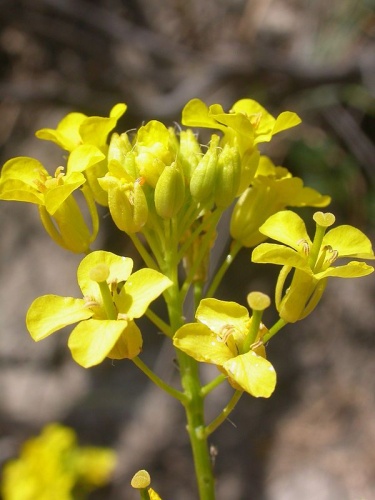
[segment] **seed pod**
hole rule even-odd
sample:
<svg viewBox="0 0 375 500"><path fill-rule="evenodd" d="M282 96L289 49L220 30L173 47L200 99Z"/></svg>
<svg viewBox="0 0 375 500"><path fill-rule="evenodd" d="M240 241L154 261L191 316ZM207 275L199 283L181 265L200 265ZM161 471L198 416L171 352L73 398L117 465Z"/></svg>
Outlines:
<svg viewBox="0 0 375 500"><path fill-rule="evenodd" d="M214 134L212 137L209 149L200 161L195 169L191 178L190 189L192 197L201 202L209 201L209 197L213 196L215 187L218 157L218 150L219 136Z"/></svg>
<svg viewBox="0 0 375 500"><path fill-rule="evenodd" d="M165 167L165 168L160 176L156 186L154 198L156 211L159 216L166 219L174 217L183 206L185 194L185 189L184 178L181 170L177 164L174 162L169 166Z"/></svg>

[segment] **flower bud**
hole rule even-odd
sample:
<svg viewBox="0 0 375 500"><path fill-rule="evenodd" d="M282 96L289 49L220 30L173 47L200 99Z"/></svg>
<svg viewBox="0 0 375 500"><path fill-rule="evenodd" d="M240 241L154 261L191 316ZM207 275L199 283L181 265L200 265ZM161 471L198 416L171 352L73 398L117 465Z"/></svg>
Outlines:
<svg viewBox="0 0 375 500"><path fill-rule="evenodd" d="M118 228L128 234L132 234L140 231L147 221L148 215L148 207L146 198L140 183L137 181L132 184L123 184L113 177L106 185L108 192L108 199L110 212L113 220Z"/></svg>
<svg viewBox="0 0 375 500"><path fill-rule="evenodd" d="M183 175L178 165L174 162L169 166L165 167L165 168L160 176L156 186L154 198L156 211L159 216L166 219L174 217L183 206L185 193L185 187Z"/></svg>
<svg viewBox="0 0 375 500"><path fill-rule="evenodd" d="M252 247L267 239L258 230L268 215L267 207L269 194L268 196L269 189L267 183L258 182L254 182L253 186L244 191L238 200L233 211L230 224L230 233L233 239L239 241L244 247Z"/></svg>
<svg viewBox="0 0 375 500"><path fill-rule="evenodd" d="M145 148L142 148L140 153L136 157L136 165L139 171L141 177L145 179L148 184L155 188L158 180L164 169L165 165L162 160L153 154Z"/></svg>
<svg viewBox="0 0 375 500"><path fill-rule="evenodd" d="M127 153L131 151L132 146L126 133L120 134L115 133L112 134L109 146L107 158L108 158L108 164L112 160L117 160L121 164L123 164L124 159Z"/></svg>
<svg viewBox="0 0 375 500"><path fill-rule="evenodd" d="M189 182L202 156L202 152L199 144L192 130L188 129L189 130L182 130L180 133L180 145L179 149L178 160L182 166L185 177Z"/></svg>
<svg viewBox="0 0 375 500"><path fill-rule="evenodd" d="M214 193L217 174L218 152L219 136L213 134L210 145L208 150L196 167L191 178L190 185L190 190L193 198L201 202L209 201L209 199Z"/></svg>
<svg viewBox="0 0 375 500"><path fill-rule="evenodd" d="M225 208L229 206L236 196L239 187L241 174L241 166L240 157L237 148L230 146L226 143L218 159L216 180L215 195L215 202L218 207Z"/></svg>

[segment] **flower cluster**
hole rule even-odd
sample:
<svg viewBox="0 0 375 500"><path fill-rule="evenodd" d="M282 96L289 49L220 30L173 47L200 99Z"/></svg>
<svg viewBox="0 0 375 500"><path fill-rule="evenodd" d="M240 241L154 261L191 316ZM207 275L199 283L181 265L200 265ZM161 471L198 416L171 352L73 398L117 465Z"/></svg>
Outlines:
<svg viewBox="0 0 375 500"><path fill-rule="evenodd" d="M284 112L275 118L253 99L238 100L227 113L219 104L208 106L198 99L191 99L182 110L182 124L188 127L202 127L210 130L208 144L201 145L195 130L167 127L157 119L147 122L136 131L112 133L126 109L126 104L116 104L107 117L89 117L81 113L70 113L53 129L41 129L36 134L39 139L52 141L67 152L66 168L59 165L52 176L38 160L26 157L14 158L4 165L0 179L0 199L21 201L37 204L44 228L58 244L72 251L87 254L78 268L78 281L84 297L76 298L47 295L34 300L27 314L27 327L36 342L67 325L78 323L70 335L68 344L74 359L85 368L96 365L108 357L113 359L136 358L142 349L142 336L134 320L145 314L151 302L163 293L171 314L176 306L170 303L177 300L180 308L190 287L206 281L211 249L215 241L217 224L225 209L233 205L230 227L230 234L237 248L254 247L252 262L283 265L276 287L276 307L283 322L294 322L308 315L320 300L329 276L355 277L367 275L374 269L364 263L354 262L335 268L331 264L339 257L374 258L370 242L360 231L350 226L341 226L324 234L327 227L333 223L333 216L319 212L314 216L318 229L312 242L301 218L285 208L310 206L322 208L329 204L330 198L304 185L302 180L259 153L258 144L271 141L273 135L300 124L300 118L293 112ZM268 397L275 388L276 378L272 365L266 360L263 340L273 336L261 323L256 313L250 318L246 308L237 304L208 298L202 300L195 314L197 322L181 326L180 317L169 326L153 316L155 324L172 338L175 329L174 345L195 359L217 365L233 386L256 396ZM99 225L96 204L107 206L113 220L119 229L130 236L148 266L131 275L133 260L102 251L91 252L90 246L97 236ZM83 194L91 220L89 227L75 196L78 191ZM181 263L185 266L185 280L180 288L178 271ZM280 241L283 245L263 242L268 238ZM286 278L295 269L290 285L286 286Z"/></svg>
<svg viewBox="0 0 375 500"><path fill-rule="evenodd" d="M82 498L91 491L107 484L114 469L116 461L114 450L95 447L80 447L77 442L75 432L70 428L57 424L50 424L44 428L39 436L27 440L23 445L19 458L10 461L4 465L1 491L4 499L9 500L30 499L49 499L56 498L57 493L60 500L70 500L78 495Z"/></svg>

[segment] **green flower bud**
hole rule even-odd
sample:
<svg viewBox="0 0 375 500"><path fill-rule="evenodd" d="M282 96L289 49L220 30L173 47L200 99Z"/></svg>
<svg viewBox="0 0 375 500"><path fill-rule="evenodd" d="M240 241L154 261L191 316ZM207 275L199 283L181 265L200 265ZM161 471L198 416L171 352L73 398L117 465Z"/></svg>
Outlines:
<svg viewBox="0 0 375 500"><path fill-rule="evenodd" d="M117 160L121 164L123 164L124 159L127 153L131 151L132 146L126 133L120 134L114 133L111 137L108 152L108 164L112 160Z"/></svg>
<svg viewBox="0 0 375 500"><path fill-rule="evenodd" d="M241 165L239 153L237 148L230 146L226 143L218 159L215 195L215 202L218 207L224 208L229 206L236 196L239 187L241 174Z"/></svg>
<svg viewBox="0 0 375 500"><path fill-rule="evenodd" d="M230 233L233 239L239 241L244 247L252 247L264 241L267 238L259 232L259 228L268 216L269 188L266 183L254 182L254 185L249 188L241 195L236 204L233 211L230 224Z"/></svg>
<svg viewBox="0 0 375 500"><path fill-rule="evenodd" d="M148 184L155 188L158 180L164 169L165 165L163 161L145 148L142 148L141 152L136 156L136 165L139 171L141 177L145 179Z"/></svg>
<svg viewBox="0 0 375 500"><path fill-rule="evenodd" d="M214 134L212 137L208 151L199 162L192 175L190 183L190 190L193 198L201 202L209 201L209 199L214 193L217 174L218 152L219 136Z"/></svg>
<svg viewBox="0 0 375 500"><path fill-rule="evenodd" d="M109 207L112 218L118 228L128 234L132 234L141 231L142 227L146 224L148 216L148 208L147 201L140 182L138 181L134 182L133 186L130 184L122 184L117 179L112 178L110 182L107 182Z"/></svg>
<svg viewBox="0 0 375 500"><path fill-rule="evenodd" d="M154 198L156 211L159 216L166 219L174 217L183 206L185 194L185 187L184 178L181 170L177 164L174 162L169 166L165 167L165 168L160 176L156 186Z"/></svg>
<svg viewBox="0 0 375 500"><path fill-rule="evenodd" d="M202 152L199 144L192 130L188 129L189 130L182 130L180 133L180 144L178 157L178 161L182 166L185 177L189 182L199 162L202 157Z"/></svg>

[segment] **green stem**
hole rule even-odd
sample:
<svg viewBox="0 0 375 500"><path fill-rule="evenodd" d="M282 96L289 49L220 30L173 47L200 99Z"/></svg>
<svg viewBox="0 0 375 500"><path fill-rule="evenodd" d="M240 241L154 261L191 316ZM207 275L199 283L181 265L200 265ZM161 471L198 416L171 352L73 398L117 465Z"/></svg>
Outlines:
<svg viewBox="0 0 375 500"><path fill-rule="evenodd" d="M264 344L268 342L277 332L287 324L287 322L281 318L269 329L268 333L263 336L262 340Z"/></svg>
<svg viewBox="0 0 375 500"><path fill-rule="evenodd" d="M195 257L195 260L192 266L189 270L188 274L181 288L180 296L184 299L193 281L197 271L201 265L203 261L209 253L210 247L215 230L218 222L222 213L222 209L216 209L210 216L209 220L210 222L210 226L205 234L201 237L201 242L198 253Z"/></svg>
<svg viewBox="0 0 375 500"><path fill-rule="evenodd" d="M187 429L191 445L200 500L215 500L214 481L210 454L207 439L205 432L204 411L204 398L201 392L201 386L199 375L198 363L192 358L176 348L176 352L180 370L181 383L186 400L184 404L187 422ZM181 295L179 292L177 281L173 281L174 285L167 301L168 309L172 331L175 331L184 324ZM177 275L177 269L174 270L170 269L170 278Z"/></svg>
<svg viewBox="0 0 375 500"><path fill-rule="evenodd" d="M142 489L139 490L140 495L140 499L143 500L150 500L150 496L148 492L148 489L146 488Z"/></svg>
<svg viewBox="0 0 375 500"><path fill-rule="evenodd" d="M308 263L312 270L314 270L315 265L317 261L319 253L325 233L327 229L327 227L322 226L318 224L316 224L316 229L313 242L308 259Z"/></svg>
<svg viewBox="0 0 375 500"><path fill-rule="evenodd" d="M115 320L117 319L117 310L113 302L113 299L107 282L103 281L98 283L100 290L103 302L103 305L108 319Z"/></svg>
<svg viewBox="0 0 375 500"><path fill-rule="evenodd" d="M187 420L187 429L189 436L192 449L200 500L215 500L214 480L213 475L211 459L207 439L207 435L204 420L204 408L198 371L198 365L196 361L185 353L177 350L177 355L180 367L181 381L185 393L188 398L188 402L184 404Z"/></svg>
<svg viewBox="0 0 375 500"><path fill-rule="evenodd" d="M131 359L137 367L156 385L163 390L179 401L183 404L186 404L187 398L182 392L175 389L158 377L139 357L136 357Z"/></svg>
<svg viewBox="0 0 375 500"><path fill-rule="evenodd" d="M158 270L158 267L154 260L148 252L142 243L137 234L130 234L129 236L133 243L136 249L142 258L145 263L148 267L153 269Z"/></svg>
<svg viewBox="0 0 375 500"><path fill-rule="evenodd" d="M216 273L214 278L205 296L208 298L213 296L226 272L234 260L239 251L242 247L241 243L235 240L232 244L229 253Z"/></svg>
<svg viewBox="0 0 375 500"><path fill-rule="evenodd" d="M243 344L242 351L243 353L247 353L254 342L258 334L261 321L263 313L263 311L253 310L253 311L250 328L245 340Z"/></svg>
<svg viewBox="0 0 375 500"><path fill-rule="evenodd" d="M227 375L221 374L214 379L210 382L201 388L201 393L202 397L206 397L209 393L217 387L227 379Z"/></svg>
<svg viewBox="0 0 375 500"><path fill-rule="evenodd" d="M165 322L155 313L149 308L148 307L145 314L148 318L160 331L166 335L167 336L172 338L173 334L169 325Z"/></svg>
<svg viewBox="0 0 375 500"><path fill-rule="evenodd" d="M227 419L229 415L233 410L241 397L244 391L236 390L231 399L227 405L222 411L210 424L206 426L205 432L206 438L211 434Z"/></svg>

